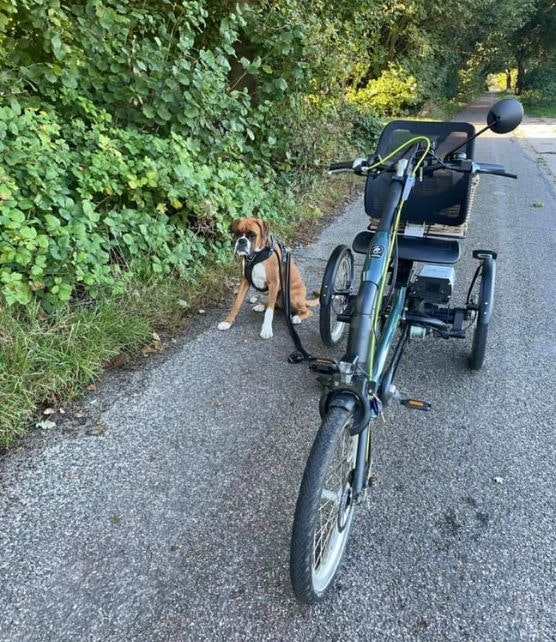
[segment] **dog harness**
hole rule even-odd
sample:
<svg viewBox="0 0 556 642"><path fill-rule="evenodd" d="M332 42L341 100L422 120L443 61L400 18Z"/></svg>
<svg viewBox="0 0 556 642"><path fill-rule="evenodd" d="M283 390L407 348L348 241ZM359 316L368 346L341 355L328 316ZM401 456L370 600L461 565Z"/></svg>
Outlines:
<svg viewBox="0 0 556 642"><path fill-rule="evenodd" d="M245 277L251 285L257 290L261 292L267 292L269 287L259 288L253 283L252 276L252 272L255 265L269 258L275 249L275 244L273 239L270 244L258 252L247 258L244 258L243 272Z"/></svg>
<svg viewBox="0 0 556 642"><path fill-rule="evenodd" d="M291 316L290 285L290 276L291 254L282 241L271 239L270 245L264 248L250 257L244 258L243 269L243 274L250 284L257 290L261 292L268 292L268 287L262 289L257 287L252 280L252 272L255 265L265 260L275 253L276 246L277 244L281 252L275 254L279 264L280 283L282 292L282 301L289 331L296 348L296 352L292 353L288 358L288 363L298 363L312 358L310 354L303 348L298 334L293 324Z"/></svg>

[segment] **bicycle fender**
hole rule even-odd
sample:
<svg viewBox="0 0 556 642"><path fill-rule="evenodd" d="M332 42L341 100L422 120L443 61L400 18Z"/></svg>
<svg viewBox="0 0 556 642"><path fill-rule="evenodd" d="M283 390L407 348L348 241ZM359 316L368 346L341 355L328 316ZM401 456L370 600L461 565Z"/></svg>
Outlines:
<svg viewBox="0 0 556 642"><path fill-rule="evenodd" d="M353 414L354 418L354 422L350 432L353 436L362 432L368 424L372 416L370 401L367 396L364 400L352 390L341 390L336 392L331 392L325 402L326 411L333 407L339 407Z"/></svg>
<svg viewBox="0 0 556 642"><path fill-rule="evenodd" d="M496 262L494 258L489 257L484 259L483 269L482 270L480 291L479 300L480 308L478 312L478 317L477 321L478 325L489 325L493 311L494 299L494 290L496 274Z"/></svg>

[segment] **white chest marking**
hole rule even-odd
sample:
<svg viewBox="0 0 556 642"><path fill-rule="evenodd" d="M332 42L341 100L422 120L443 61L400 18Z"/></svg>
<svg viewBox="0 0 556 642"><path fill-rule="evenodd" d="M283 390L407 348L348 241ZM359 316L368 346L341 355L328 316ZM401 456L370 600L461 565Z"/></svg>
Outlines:
<svg viewBox="0 0 556 642"><path fill-rule="evenodd" d="M256 288L263 290L266 288L267 281L266 278L266 271L263 263L257 263L253 268L251 275L252 281Z"/></svg>

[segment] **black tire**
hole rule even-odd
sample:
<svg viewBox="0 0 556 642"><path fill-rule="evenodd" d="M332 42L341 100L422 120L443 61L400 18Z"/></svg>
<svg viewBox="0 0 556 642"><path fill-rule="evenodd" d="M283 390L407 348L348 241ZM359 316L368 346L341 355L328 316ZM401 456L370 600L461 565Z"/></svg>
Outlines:
<svg viewBox="0 0 556 642"><path fill-rule="evenodd" d="M486 259L481 266L480 271L480 283L477 301L477 316L473 333L471 353L468 362L469 368L473 370L480 370L484 363L485 358L489 325L494 303L495 271L495 263L494 259ZM468 297L469 300L471 292Z"/></svg>
<svg viewBox="0 0 556 642"><path fill-rule="evenodd" d="M351 486L356 459L358 437L351 436L350 429L353 422L353 414L342 408L332 407L323 420L314 442L306 466L297 502L293 525L290 553L290 576L295 595L302 603L311 604L322 599L330 586L338 570L347 542L352 523L354 508ZM328 528L325 534L322 526L323 522Z"/></svg>
<svg viewBox="0 0 556 642"><path fill-rule="evenodd" d="M345 245L340 245L335 248L328 261L325 270L321 287L319 324L321 338L325 345L332 347L338 344L344 332L346 324L337 320L337 315L345 310L347 305L353 276L353 256L351 250Z"/></svg>
<svg viewBox="0 0 556 642"><path fill-rule="evenodd" d="M473 370L480 370L483 365L485 356L487 341L488 329L488 325L477 324L474 330L471 354L469 360L469 367Z"/></svg>

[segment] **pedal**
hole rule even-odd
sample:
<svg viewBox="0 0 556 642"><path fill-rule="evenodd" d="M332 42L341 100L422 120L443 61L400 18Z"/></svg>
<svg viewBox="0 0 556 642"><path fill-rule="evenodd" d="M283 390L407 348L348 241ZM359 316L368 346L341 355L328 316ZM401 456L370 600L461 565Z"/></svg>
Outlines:
<svg viewBox="0 0 556 642"><path fill-rule="evenodd" d="M429 411L432 407L430 403L425 401L414 399L401 399L400 404L408 408L416 410L425 411Z"/></svg>
<svg viewBox="0 0 556 642"><path fill-rule="evenodd" d="M314 372L322 374L331 375L339 372L339 365L337 361L330 359L314 357L309 360L309 369Z"/></svg>

